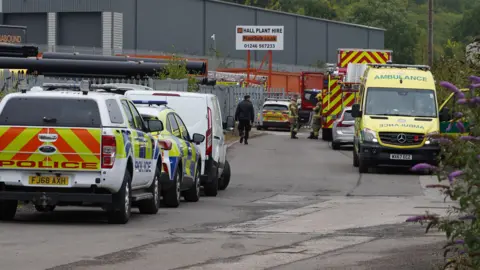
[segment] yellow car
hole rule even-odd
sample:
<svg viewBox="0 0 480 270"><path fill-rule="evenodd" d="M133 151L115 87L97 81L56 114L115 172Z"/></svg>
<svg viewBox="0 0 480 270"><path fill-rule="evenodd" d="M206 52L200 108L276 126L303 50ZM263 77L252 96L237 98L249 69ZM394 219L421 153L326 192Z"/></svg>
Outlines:
<svg viewBox="0 0 480 270"><path fill-rule="evenodd" d="M262 129L274 128L281 129L289 129L290 127L289 117L288 115L289 111L288 107L290 102L287 100L280 100L267 100L263 106L262 115L258 118L262 117L262 121L258 121L262 125L257 125L257 129L261 130Z"/></svg>
<svg viewBox="0 0 480 270"><path fill-rule="evenodd" d="M200 182L201 160L200 150L197 145L203 142L205 138L203 135L196 133L191 137L181 117L172 109L167 106L167 102L163 101L133 100L133 102L150 130L153 137L157 139L162 147L163 155L163 167L161 181L162 194L164 203L170 207L178 207L182 195L186 201L194 202L198 201L200 196Z"/></svg>

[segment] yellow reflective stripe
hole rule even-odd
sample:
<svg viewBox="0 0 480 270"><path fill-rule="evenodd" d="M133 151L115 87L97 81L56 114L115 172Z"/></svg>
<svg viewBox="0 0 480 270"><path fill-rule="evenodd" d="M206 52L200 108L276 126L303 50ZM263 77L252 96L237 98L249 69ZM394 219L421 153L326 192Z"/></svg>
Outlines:
<svg viewBox="0 0 480 270"><path fill-rule="evenodd" d="M116 143L116 157L119 158L126 158L127 156L125 150L125 143L123 138L122 133L118 133L114 131Z"/></svg>

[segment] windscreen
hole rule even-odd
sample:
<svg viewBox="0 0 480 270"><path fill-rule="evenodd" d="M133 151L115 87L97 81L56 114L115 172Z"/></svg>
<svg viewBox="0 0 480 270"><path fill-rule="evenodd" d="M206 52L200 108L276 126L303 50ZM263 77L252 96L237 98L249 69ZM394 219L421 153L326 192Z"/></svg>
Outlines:
<svg viewBox="0 0 480 270"><path fill-rule="evenodd" d="M286 105L274 104L267 104L263 106L263 110L270 111L284 111L288 110L288 107Z"/></svg>
<svg viewBox="0 0 480 270"><path fill-rule="evenodd" d="M354 121L355 119L351 114L351 110L346 110L343 117L343 121Z"/></svg>
<svg viewBox="0 0 480 270"><path fill-rule="evenodd" d="M367 93L365 113L367 115L380 115L426 117L437 117L437 108L436 104L435 93L433 90L421 89L389 88L377 88L371 87L367 89Z"/></svg>
<svg viewBox="0 0 480 270"><path fill-rule="evenodd" d="M0 114L0 125L31 126L48 126L71 127L76 127L97 128L101 127L101 120L99 110L96 101L88 99L75 98L77 99L57 98L33 97L18 97L9 100Z"/></svg>

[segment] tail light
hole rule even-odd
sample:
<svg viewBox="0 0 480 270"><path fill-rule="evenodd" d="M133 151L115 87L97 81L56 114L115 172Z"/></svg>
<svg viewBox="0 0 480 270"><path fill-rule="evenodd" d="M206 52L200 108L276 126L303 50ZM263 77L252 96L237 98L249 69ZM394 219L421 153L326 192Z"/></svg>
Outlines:
<svg viewBox="0 0 480 270"><path fill-rule="evenodd" d="M165 150L171 150L172 148L172 142L168 140L158 140L158 142L161 148Z"/></svg>
<svg viewBox="0 0 480 270"><path fill-rule="evenodd" d="M168 173L169 173L169 169L166 163L162 163L163 172Z"/></svg>
<svg viewBox="0 0 480 270"><path fill-rule="evenodd" d="M109 169L113 168L115 162L116 150L116 140L114 136L106 135L102 135L101 164L102 169Z"/></svg>
<svg viewBox="0 0 480 270"><path fill-rule="evenodd" d="M337 127L350 127L354 125L350 124L344 124L343 122L344 118L342 115L342 117L339 122L338 121Z"/></svg>
<svg viewBox="0 0 480 270"><path fill-rule="evenodd" d="M211 155L212 153L212 149L213 145L212 140L213 140L212 135L212 113L210 108L208 108L207 111L208 126L206 134L206 155Z"/></svg>

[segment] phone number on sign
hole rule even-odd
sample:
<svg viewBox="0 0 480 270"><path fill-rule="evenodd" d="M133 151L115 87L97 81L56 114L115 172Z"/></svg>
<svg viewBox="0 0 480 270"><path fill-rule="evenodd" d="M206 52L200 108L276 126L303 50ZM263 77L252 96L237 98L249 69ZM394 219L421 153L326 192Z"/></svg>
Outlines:
<svg viewBox="0 0 480 270"><path fill-rule="evenodd" d="M249 49L275 49L275 44L244 44L244 48Z"/></svg>

